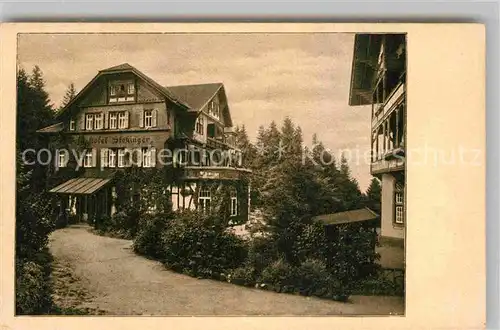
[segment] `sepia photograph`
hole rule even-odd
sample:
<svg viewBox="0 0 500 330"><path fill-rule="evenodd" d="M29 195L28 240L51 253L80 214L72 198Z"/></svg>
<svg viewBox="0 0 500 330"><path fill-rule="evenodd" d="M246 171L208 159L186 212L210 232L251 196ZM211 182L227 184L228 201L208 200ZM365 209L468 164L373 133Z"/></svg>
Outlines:
<svg viewBox="0 0 500 330"><path fill-rule="evenodd" d="M15 315L219 315L405 315L405 262L406 210L405 155L406 133L406 34L400 33L24 33L17 36L16 203L15 244Z"/></svg>

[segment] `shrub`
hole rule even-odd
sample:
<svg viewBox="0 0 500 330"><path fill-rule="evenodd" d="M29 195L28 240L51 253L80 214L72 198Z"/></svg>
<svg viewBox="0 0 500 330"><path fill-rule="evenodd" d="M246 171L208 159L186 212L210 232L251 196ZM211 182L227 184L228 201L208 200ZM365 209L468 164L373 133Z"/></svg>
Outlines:
<svg viewBox="0 0 500 330"><path fill-rule="evenodd" d="M317 293L321 295L322 294L326 293L329 287L332 283L330 274L324 262L316 259L308 259L299 266L296 270L296 286L300 289L308 293L313 294Z"/></svg>
<svg viewBox="0 0 500 330"><path fill-rule="evenodd" d="M50 272L50 268L49 264L40 264L34 261L18 260L16 262L16 314L32 315L37 314L45 314L49 312L52 306L52 301L51 297L52 289L49 278Z"/></svg>
<svg viewBox="0 0 500 330"><path fill-rule="evenodd" d="M306 225L303 230L298 237L294 245L294 254L296 258L299 262L303 262L310 259L319 259L324 260L327 254L328 248L328 244L325 233L325 229L322 223L317 222L315 223Z"/></svg>
<svg viewBox="0 0 500 330"><path fill-rule="evenodd" d="M123 210L115 213L111 218L110 224L107 228L103 228L102 232L103 231L113 232L124 238L132 238L136 230L136 225L132 223L139 220L132 215Z"/></svg>
<svg viewBox="0 0 500 330"><path fill-rule="evenodd" d="M236 268L236 269L231 272L230 273L230 282L243 285L246 286L250 286L254 285L256 281L255 275L255 269L252 265L245 264L244 266Z"/></svg>
<svg viewBox="0 0 500 330"><path fill-rule="evenodd" d="M112 230L113 225L112 218L106 215L103 215L97 219L94 225L95 225L95 229L96 229L101 232L106 232L110 230Z"/></svg>
<svg viewBox="0 0 500 330"><path fill-rule="evenodd" d="M146 214L141 219L139 223L139 228L133 243L134 251L140 254L148 256L156 259L163 258L164 256L161 237L171 219L171 216L166 214Z"/></svg>
<svg viewBox="0 0 500 330"><path fill-rule="evenodd" d="M262 271L261 279L264 283L272 285L279 291L285 286L289 287L293 287L295 280L295 273L293 268L282 258L280 258L272 263L268 266Z"/></svg>
<svg viewBox="0 0 500 330"><path fill-rule="evenodd" d="M230 270L241 266L246 256L246 247L244 241L233 233L226 232L224 227L217 225L218 221L211 216L207 217L195 212L187 211L177 213L169 227L162 236L163 260L167 267L171 268L178 271L182 271L192 276L205 277L213 276L214 273L226 273Z"/></svg>
<svg viewBox="0 0 500 330"><path fill-rule="evenodd" d="M255 237L249 242L249 246L247 262L254 268L257 274L259 274L274 261L278 259L278 254L276 246L273 240L267 237Z"/></svg>

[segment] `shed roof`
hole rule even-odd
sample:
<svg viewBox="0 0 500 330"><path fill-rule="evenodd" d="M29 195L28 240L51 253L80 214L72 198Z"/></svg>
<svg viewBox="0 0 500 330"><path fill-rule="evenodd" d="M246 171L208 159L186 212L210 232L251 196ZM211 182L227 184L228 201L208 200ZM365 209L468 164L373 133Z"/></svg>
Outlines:
<svg viewBox="0 0 500 330"><path fill-rule="evenodd" d="M107 184L111 179L93 178L73 178L55 187L49 191L50 193L69 194L92 194L96 192Z"/></svg>
<svg viewBox="0 0 500 330"><path fill-rule="evenodd" d="M379 215L370 209L366 207L362 209L352 210L341 212L329 214L320 215L312 218L313 220L322 222L325 225L337 225L351 223L374 220L378 219Z"/></svg>

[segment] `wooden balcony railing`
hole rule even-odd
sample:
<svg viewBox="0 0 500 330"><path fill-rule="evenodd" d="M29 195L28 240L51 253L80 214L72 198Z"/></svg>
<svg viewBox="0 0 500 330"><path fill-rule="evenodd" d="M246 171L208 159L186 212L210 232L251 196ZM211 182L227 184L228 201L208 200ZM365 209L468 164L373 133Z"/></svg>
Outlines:
<svg viewBox="0 0 500 330"><path fill-rule="evenodd" d="M402 82L394 89L386 100L384 104L379 105L374 114L372 118L372 130L376 130L381 123L394 111L404 98L405 90L405 84Z"/></svg>
<svg viewBox="0 0 500 330"><path fill-rule="evenodd" d="M372 161L371 166L371 174L380 174L389 172L400 171L405 169L405 162L404 151L402 148L398 148L389 152L385 154L385 156L378 159Z"/></svg>
<svg viewBox="0 0 500 330"><path fill-rule="evenodd" d="M240 168L221 166L185 166L184 169L184 179L193 180L203 179L212 180L237 180L243 178L244 175L252 172L251 170L244 168Z"/></svg>

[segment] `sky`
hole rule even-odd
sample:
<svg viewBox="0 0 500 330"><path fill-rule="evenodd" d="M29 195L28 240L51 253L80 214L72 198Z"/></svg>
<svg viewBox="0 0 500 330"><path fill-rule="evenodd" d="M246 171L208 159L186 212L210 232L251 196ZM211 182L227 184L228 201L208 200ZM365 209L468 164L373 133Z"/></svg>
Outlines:
<svg viewBox="0 0 500 330"><path fill-rule="evenodd" d="M358 180L362 192L367 188L371 179L368 162L363 155L369 151L371 110L365 106L349 107L348 100L353 51L354 34L329 33L285 34L191 34L21 34L18 40L18 64L29 72L35 64L42 68L51 102L58 107L69 84L73 82L77 90L81 90L100 70L127 62L164 86L175 85L220 82L224 84L234 125L244 124L251 139L255 139L259 125L267 126L274 120L280 127L286 115L301 127L305 145L311 145L312 136L315 132L321 142L338 157L345 150L351 150L346 154L350 161L352 175Z"/></svg>

